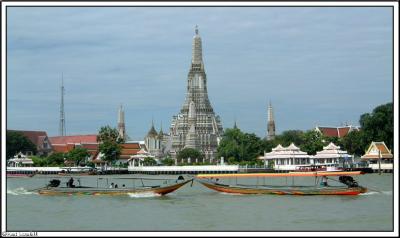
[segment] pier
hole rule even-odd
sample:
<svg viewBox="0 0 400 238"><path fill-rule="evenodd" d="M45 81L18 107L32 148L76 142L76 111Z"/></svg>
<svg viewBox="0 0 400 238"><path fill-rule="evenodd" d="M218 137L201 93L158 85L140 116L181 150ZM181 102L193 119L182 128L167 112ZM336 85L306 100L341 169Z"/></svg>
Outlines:
<svg viewBox="0 0 400 238"><path fill-rule="evenodd" d="M128 166L128 172L134 174L138 173L143 174L188 174L211 173L239 173L239 165L200 165L196 166Z"/></svg>

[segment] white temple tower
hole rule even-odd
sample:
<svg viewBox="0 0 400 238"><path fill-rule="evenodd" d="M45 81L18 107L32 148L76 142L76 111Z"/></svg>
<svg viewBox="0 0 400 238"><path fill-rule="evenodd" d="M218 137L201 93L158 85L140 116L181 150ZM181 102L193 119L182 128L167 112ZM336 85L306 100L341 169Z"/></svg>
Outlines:
<svg viewBox="0 0 400 238"><path fill-rule="evenodd" d="M124 143L127 139L127 137L125 129L124 111L122 106L121 104L118 113L118 123L117 127L118 129L119 137L123 139Z"/></svg>
<svg viewBox="0 0 400 238"><path fill-rule="evenodd" d="M203 153L205 162L213 162L216 151L218 145L219 137L222 136L223 130L219 116L216 116L214 112L208 97L207 86L207 80L202 55L202 43L197 26L196 25L195 36L193 37L191 66L188 74L186 98L179 114L173 117L170 128L170 132L172 143L170 151L171 155L175 158L177 153L184 148L193 148L198 150Z"/></svg>
<svg viewBox="0 0 400 238"><path fill-rule="evenodd" d="M267 132L267 140L273 140L275 137L275 124L273 115L273 111L272 106L270 101L268 108L268 115Z"/></svg>

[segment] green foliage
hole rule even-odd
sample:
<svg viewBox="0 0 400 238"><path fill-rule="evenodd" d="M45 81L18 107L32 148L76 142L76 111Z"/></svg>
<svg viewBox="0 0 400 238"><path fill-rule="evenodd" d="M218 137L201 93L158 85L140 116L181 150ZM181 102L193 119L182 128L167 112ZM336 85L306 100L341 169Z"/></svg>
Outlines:
<svg viewBox="0 0 400 238"><path fill-rule="evenodd" d="M243 133L239 128L235 128L231 129L226 129L221 141L217 149L217 156L220 157L228 158L227 162L230 164L242 163L249 164L255 164L259 161L255 160L258 156L262 154L264 146L264 142L258 137L253 133Z"/></svg>
<svg viewBox="0 0 400 238"><path fill-rule="evenodd" d="M146 157L145 159L144 157L143 165L146 166L153 166L157 164L156 160L151 157Z"/></svg>
<svg viewBox="0 0 400 238"><path fill-rule="evenodd" d="M94 163L90 161L91 162L86 163L86 166L93 168L95 168L95 163Z"/></svg>
<svg viewBox="0 0 400 238"><path fill-rule="evenodd" d="M275 146L279 144L280 144L283 146L288 146L292 143L294 143L296 145L301 145L305 143L305 136L303 131L299 130L289 130L282 132L282 134L276 136L274 140L273 139Z"/></svg>
<svg viewBox="0 0 400 238"><path fill-rule="evenodd" d="M97 140L100 144L99 145L99 150L103 155L102 159L113 164L119 157L121 153L122 148L120 144L123 142L122 138L119 138L118 130L109 126L105 126L100 128L97 138Z"/></svg>
<svg viewBox="0 0 400 238"><path fill-rule="evenodd" d="M310 130L304 133L304 143L300 145L300 149L305 152L306 152L310 155L315 155L317 151L321 151L326 143L325 144L324 139L325 137L319 132L314 130Z"/></svg>
<svg viewBox="0 0 400 238"><path fill-rule="evenodd" d="M174 165L175 163L174 159L170 158L164 158L166 159L162 160L163 165L170 166Z"/></svg>
<svg viewBox="0 0 400 238"><path fill-rule="evenodd" d="M76 165L80 165L83 161L84 162L86 161L84 160L90 156L90 154L86 148L78 147L77 147L73 149L67 154L67 159L74 162Z"/></svg>
<svg viewBox="0 0 400 238"><path fill-rule="evenodd" d="M32 159L33 163L34 163L33 166L38 167L43 167L47 166L48 160L47 162L47 158L40 157L36 156L31 156L30 159Z"/></svg>
<svg viewBox="0 0 400 238"><path fill-rule="evenodd" d="M25 153L29 151L35 154L37 153L37 149L35 145L25 136L20 132L12 131L7 131L6 134L6 155L7 159L11 158L20 152Z"/></svg>
<svg viewBox="0 0 400 238"><path fill-rule="evenodd" d="M193 161L196 159L200 160L201 158L202 160L203 156L200 151L199 151L195 149L190 148L186 148L182 150L177 154L177 159L181 160L184 159L191 158L192 162Z"/></svg>
<svg viewBox="0 0 400 238"><path fill-rule="evenodd" d="M361 129L363 132L363 137L365 142L369 144L373 141L384 141L387 146L391 149L393 149L393 140L394 136L393 131L394 128L393 123L393 103L386 103L388 104L381 105L377 107L370 113L366 113L360 116L360 121Z"/></svg>
<svg viewBox="0 0 400 238"><path fill-rule="evenodd" d="M57 152L59 153L53 153L49 156L46 159L47 166L64 166L64 158L66 158L66 155L63 153Z"/></svg>
<svg viewBox="0 0 400 238"><path fill-rule="evenodd" d="M364 139L364 133L361 129L361 131L356 131L354 130L349 133L344 137L340 140L342 148L343 148L350 154L354 154L360 156L362 156L367 148L368 144Z"/></svg>

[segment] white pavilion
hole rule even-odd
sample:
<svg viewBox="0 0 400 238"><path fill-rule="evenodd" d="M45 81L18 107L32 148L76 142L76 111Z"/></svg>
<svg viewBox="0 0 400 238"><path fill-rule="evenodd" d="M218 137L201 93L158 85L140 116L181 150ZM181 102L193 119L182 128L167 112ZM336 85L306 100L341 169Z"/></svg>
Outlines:
<svg viewBox="0 0 400 238"><path fill-rule="evenodd" d="M29 167L33 165L34 164L32 160L26 155L21 152L17 153L12 159L8 160L8 166L13 167Z"/></svg>
<svg viewBox="0 0 400 238"><path fill-rule="evenodd" d="M302 151L292 143L287 147L283 147L280 143L277 147L273 148L271 152L267 153L264 152L264 156L259 157L258 159L264 160L265 166L268 166L268 164L273 163L275 170L286 170L284 171L292 170L296 170L298 166L305 166L310 165L311 156L310 156L305 152Z"/></svg>
<svg viewBox="0 0 400 238"><path fill-rule="evenodd" d="M353 157L346 152L348 151L344 151L340 149L340 146L336 146L335 144L331 142L327 146L323 147L323 150L318 152L317 153L316 155L312 156L314 164L317 165L322 165L328 167L340 167L340 166L344 167L345 163L351 164L355 161L353 161Z"/></svg>
<svg viewBox="0 0 400 238"><path fill-rule="evenodd" d="M143 166L143 162L145 158L149 157L155 159L156 159L155 156L152 155L148 152L142 148L142 149L139 150L136 155L131 156L129 160L128 161L129 166L133 167L138 166Z"/></svg>

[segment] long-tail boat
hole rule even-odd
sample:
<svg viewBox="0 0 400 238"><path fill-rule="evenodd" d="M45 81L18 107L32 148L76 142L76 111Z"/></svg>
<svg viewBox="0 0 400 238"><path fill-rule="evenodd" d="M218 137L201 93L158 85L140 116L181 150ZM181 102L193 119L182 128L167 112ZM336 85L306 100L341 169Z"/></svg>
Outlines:
<svg viewBox="0 0 400 238"><path fill-rule="evenodd" d="M165 195L169 193L173 192L189 182L193 181L193 179L184 179L183 176L179 176L178 179L162 179L140 178L97 178L97 187L81 186L78 179L79 185L73 185L73 179L66 182L66 186L60 186L61 182L59 179L54 179L50 180L49 184L42 188L36 189L37 192L42 195L119 195L142 194L148 194L148 193L160 195ZM121 179L125 179L125 181L132 180L140 180L141 184L138 185L133 181L131 187L125 187L125 184L121 185L117 187L116 184L112 183L109 186L108 180L116 181L117 180L121 181ZM164 180L164 182L159 185L145 185L146 180ZM99 187L99 179L107 180L107 184L105 186L101 185Z"/></svg>
<svg viewBox="0 0 400 238"><path fill-rule="evenodd" d="M363 174L361 171L343 172L320 172L302 172L280 173L229 174L201 174L197 175L196 180L206 187L223 193L246 194L266 194L289 195L356 195L367 192L367 188L358 185L358 183L350 176ZM284 177L288 178L303 177L314 177L315 179L313 185L305 186L291 184L279 185L256 184L254 185L244 184L237 184L237 178L257 178L258 182L260 177L263 178L275 178ZM219 181L224 178L236 178L236 185L224 184ZM336 181L339 185L328 185L327 182L328 179ZM331 178L329 177L338 177L338 180Z"/></svg>

